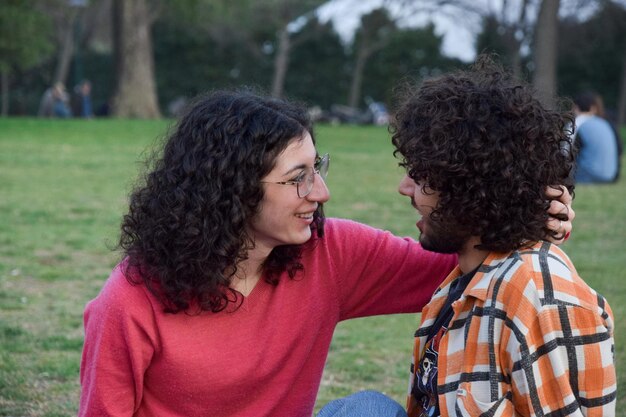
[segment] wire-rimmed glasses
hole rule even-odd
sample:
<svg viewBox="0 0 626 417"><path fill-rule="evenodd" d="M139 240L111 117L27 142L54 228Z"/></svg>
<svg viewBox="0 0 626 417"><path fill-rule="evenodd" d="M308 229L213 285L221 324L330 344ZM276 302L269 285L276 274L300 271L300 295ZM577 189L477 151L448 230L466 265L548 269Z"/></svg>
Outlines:
<svg viewBox="0 0 626 417"><path fill-rule="evenodd" d="M280 182L270 181L261 181L264 183L269 183L283 185L296 185L297 193L298 197L303 198L309 195L313 188L316 174L318 174L324 181L328 173L330 158L329 154L325 153L322 157L318 157L313 168L307 168L293 180Z"/></svg>

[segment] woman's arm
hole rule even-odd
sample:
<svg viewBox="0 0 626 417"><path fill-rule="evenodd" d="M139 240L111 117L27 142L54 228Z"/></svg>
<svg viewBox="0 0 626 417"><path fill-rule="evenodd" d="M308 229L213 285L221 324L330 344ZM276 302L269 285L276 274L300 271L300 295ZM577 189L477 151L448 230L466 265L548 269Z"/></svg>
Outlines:
<svg viewBox="0 0 626 417"><path fill-rule="evenodd" d="M123 276L119 266L113 272L99 295L86 306L84 317L85 335L80 374L81 390L79 416L133 416L141 402L143 395L144 374L152 359L158 340L155 329L151 306L141 286L131 286Z"/></svg>

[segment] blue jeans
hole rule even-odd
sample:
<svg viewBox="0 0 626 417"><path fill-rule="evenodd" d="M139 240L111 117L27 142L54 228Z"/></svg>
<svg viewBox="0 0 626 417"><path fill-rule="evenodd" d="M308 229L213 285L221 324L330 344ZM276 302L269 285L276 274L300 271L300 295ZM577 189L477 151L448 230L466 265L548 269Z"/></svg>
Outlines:
<svg viewBox="0 0 626 417"><path fill-rule="evenodd" d="M323 407L317 415L317 417L407 417L404 407L385 395L375 391L361 391L346 397L332 401Z"/></svg>

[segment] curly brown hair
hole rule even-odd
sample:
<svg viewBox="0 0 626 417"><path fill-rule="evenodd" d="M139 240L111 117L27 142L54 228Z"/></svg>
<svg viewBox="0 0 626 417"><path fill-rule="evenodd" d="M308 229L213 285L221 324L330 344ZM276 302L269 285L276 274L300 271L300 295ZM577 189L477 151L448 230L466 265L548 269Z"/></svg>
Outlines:
<svg viewBox="0 0 626 417"><path fill-rule="evenodd" d="M550 200L546 195L547 187L554 184L565 185L573 195L573 185L571 174L574 162L570 149L570 126L574 126L571 113L545 107L535 97L533 89L525 83L515 79L490 58L482 56L471 70L459 71L424 81L420 88L408 88L390 128L396 156L401 156L401 165L406 169L410 178L439 192L439 203L431 215L433 220L453 227L468 236L479 236L481 241L479 248L492 251L508 251L517 249L531 242L558 235L546 227Z"/></svg>
<svg viewBox="0 0 626 417"><path fill-rule="evenodd" d="M166 140L161 151L148 161L148 170L143 181L131 194L129 211L123 219L119 244L127 258L126 276L132 283L143 283L165 305L165 311L174 313L193 309L220 312L232 303L239 305L242 300L241 294L229 287L239 263L245 259L253 244L245 229L257 213L264 195L260 180L273 169L278 156L294 140L301 140L307 131L314 139L311 122L305 108L294 103L262 96L247 90L219 91L197 98ZM299 262L303 245L286 245L275 248L263 264L264 280L277 286L279 277L285 270L292 279L304 266ZM324 215L321 204L314 215L312 227L315 237L323 236Z"/></svg>

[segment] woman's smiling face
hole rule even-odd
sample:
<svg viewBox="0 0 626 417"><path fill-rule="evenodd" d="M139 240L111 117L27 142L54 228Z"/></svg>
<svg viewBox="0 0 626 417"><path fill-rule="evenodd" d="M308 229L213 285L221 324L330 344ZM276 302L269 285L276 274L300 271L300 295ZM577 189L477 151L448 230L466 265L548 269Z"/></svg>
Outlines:
<svg viewBox="0 0 626 417"><path fill-rule="evenodd" d="M304 136L293 138L285 150L277 157L275 165L271 172L263 178L264 197L260 205L259 212L251 223L248 233L253 240L256 249L271 251L274 247L282 245L302 244L309 240L312 232L310 226L313 220L313 215L319 205L329 200L330 194L323 179L316 173L311 192L303 198L298 197L297 185L274 184L278 182L292 181L302 176L303 171L313 169L316 161L317 153L310 134L306 131Z"/></svg>

